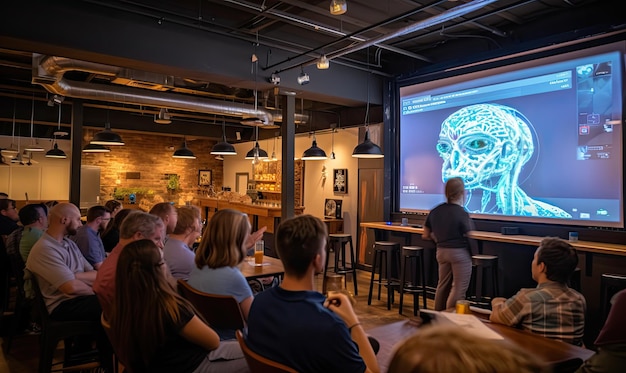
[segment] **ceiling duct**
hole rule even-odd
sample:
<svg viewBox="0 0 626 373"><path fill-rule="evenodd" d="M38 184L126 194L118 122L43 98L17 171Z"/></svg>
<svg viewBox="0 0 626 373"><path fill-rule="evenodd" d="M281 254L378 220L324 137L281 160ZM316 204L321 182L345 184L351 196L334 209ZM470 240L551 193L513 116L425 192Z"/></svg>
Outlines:
<svg viewBox="0 0 626 373"><path fill-rule="evenodd" d="M42 85L48 92L70 97L128 104L146 105L201 113L236 116L244 118L253 117L260 119L258 126L268 125L274 127L274 115L268 110L241 103L221 101L192 96L163 92L158 89L149 89L135 88L138 84L130 84L125 77L119 78L125 81L126 86L111 86L100 84L74 81L63 78L65 73L71 71L78 71L111 76L116 79L122 73L125 69L113 66L53 56L34 54L32 83Z"/></svg>

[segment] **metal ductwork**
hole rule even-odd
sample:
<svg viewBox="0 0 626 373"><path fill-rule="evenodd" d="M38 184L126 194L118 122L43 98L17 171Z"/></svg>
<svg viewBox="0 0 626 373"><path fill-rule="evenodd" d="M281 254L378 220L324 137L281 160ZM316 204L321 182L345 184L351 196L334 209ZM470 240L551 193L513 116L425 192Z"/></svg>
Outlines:
<svg viewBox="0 0 626 373"><path fill-rule="evenodd" d="M32 83L41 85L50 93L76 98L113 102L124 104L146 105L199 113L238 116L245 118L258 118L258 126L274 126L274 114L263 108L255 108L247 104L214 100L186 95L155 91L127 86L112 86L74 81L64 78L64 74L69 71L78 71L116 77L125 69L113 66L70 59L62 57L48 56L34 54Z"/></svg>

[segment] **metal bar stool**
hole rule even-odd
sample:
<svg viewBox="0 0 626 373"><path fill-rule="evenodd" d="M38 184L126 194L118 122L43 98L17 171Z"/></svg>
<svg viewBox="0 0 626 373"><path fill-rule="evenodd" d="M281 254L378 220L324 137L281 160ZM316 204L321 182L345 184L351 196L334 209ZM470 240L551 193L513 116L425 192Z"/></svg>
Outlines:
<svg viewBox="0 0 626 373"><path fill-rule="evenodd" d="M347 289L347 276L349 272L352 276L352 278L354 285L354 295L358 295L357 279L355 255L351 234L329 234L329 243L327 247L327 251L326 264L324 270L323 287L325 290L326 274L328 270L329 255L331 248L334 252L334 267L332 267L334 273L343 275L345 279L344 284ZM349 243L350 258L350 262L346 263L346 247Z"/></svg>
<svg viewBox="0 0 626 373"><path fill-rule="evenodd" d="M373 246L374 250L374 254L370 284L368 298L368 305L371 305L371 301L373 292L373 287L374 283L378 284L378 299L380 299L381 286L384 284L387 288L387 309L390 310L393 302L395 288L399 288L400 280L392 278L393 273L398 273L400 266L400 256L399 254L400 244L395 242L387 241L376 241ZM378 269L378 280L375 279L375 274ZM386 275L383 278L383 267ZM383 266L383 261L385 262L385 266Z"/></svg>
<svg viewBox="0 0 626 373"><path fill-rule="evenodd" d="M492 255L472 255L472 263L473 267L472 280L469 288L472 292L469 300L474 304L489 308L491 307L490 300L499 294L498 281L498 256ZM490 293L490 297L486 297L483 295L484 281L484 270L490 270L491 276L492 291Z"/></svg>
<svg viewBox="0 0 626 373"><path fill-rule="evenodd" d="M425 280L424 255L423 256L424 250L422 247L414 246L402 246L402 262L400 280L400 287L399 314L402 314L404 293L409 293L413 294L413 311L415 317L419 308L419 294L421 293L423 297L423 308L427 309L427 302ZM408 271L410 274L409 281L407 281L407 266L410 266ZM419 285L417 281L418 276L420 278Z"/></svg>
<svg viewBox="0 0 626 373"><path fill-rule="evenodd" d="M615 274L603 273L601 276L601 316L604 323L608 315L611 305L610 301L614 294L621 290L626 289L626 274Z"/></svg>

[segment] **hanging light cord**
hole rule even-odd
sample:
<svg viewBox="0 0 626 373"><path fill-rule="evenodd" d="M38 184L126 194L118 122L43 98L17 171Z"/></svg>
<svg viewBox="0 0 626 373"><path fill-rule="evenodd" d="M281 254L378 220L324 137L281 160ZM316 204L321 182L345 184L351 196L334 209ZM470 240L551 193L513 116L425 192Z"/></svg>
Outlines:
<svg viewBox="0 0 626 373"><path fill-rule="evenodd" d="M32 96L31 114L31 139L33 139L33 135L34 119L34 93Z"/></svg>

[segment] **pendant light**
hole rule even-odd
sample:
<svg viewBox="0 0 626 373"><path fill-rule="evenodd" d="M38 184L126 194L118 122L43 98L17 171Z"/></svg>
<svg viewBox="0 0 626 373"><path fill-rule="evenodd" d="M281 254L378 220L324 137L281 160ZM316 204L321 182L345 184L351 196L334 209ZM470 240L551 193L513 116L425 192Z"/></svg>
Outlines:
<svg viewBox="0 0 626 373"><path fill-rule="evenodd" d="M44 149L36 144L36 141L33 136L34 134L34 104L35 106L34 93L32 97L31 119L31 144L25 147L24 151L35 152L42 152L45 150Z"/></svg>
<svg viewBox="0 0 626 373"><path fill-rule="evenodd" d="M121 146L125 144L120 135L112 131L108 116L108 110L107 112L107 121L105 124L105 129L95 134L90 142L91 144L111 146L115 145L116 146Z"/></svg>
<svg viewBox="0 0 626 373"><path fill-rule="evenodd" d="M357 158L366 158L370 159L379 158L383 158L384 155L380 147L372 142L370 139L369 128L369 113L370 99L369 94L370 90L369 85L369 75L368 73L367 86L367 102L365 118L365 132L364 141L356 146L353 151L352 157ZM369 48L368 50L368 64L369 62Z"/></svg>
<svg viewBox="0 0 626 373"><path fill-rule="evenodd" d="M258 127L255 127L256 133L256 141L254 146L246 155L245 159L250 160L254 160L254 164L255 163L259 160L267 159L268 158L268 154L266 150L261 149L259 144L258 141Z"/></svg>
<svg viewBox="0 0 626 373"><path fill-rule="evenodd" d="M108 148L102 145L88 143L82 150L83 153L106 153L111 152L110 148Z"/></svg>
<svg viewBox="0 0 626 373"><path fill-rule="evenodd" d="M196 157L192 151L187 147L186 138L184 138L183 142L182 147L178 149L174 152L172 156L173 158L186 159L196 159Z"/></svg>
<svg viewBox="0 0 626 373"><path fill-rule="evenodd" d="M45 153L45 157L52 158L63 159L67 158L67 157L64 151L58 148L57 136L62 136L67 135L67 132L61 131L60 123L61 119L61 104L59 104L58 117L58 129L53 133L54 138L53 142L54 144L52 149Z"/></svg>
<svg viewBox="0 0 626 373"><path fill-rule="evenodd" d="M233 145L227 142L225 132L225 120L222 124L223 136L222 141L215 144L212 148L210 154L217 155L238 155Z"/></svg>
<svg viewBox="0 0 626 373"><path fill-rule="evenodd" d="M332 15L341 15L347 12L347 0L331 0L329 8L331 16Z"/></svg>
<svg viewBox="0 0 626 373"><path fill-rule="evenodd" d="M334 127L334 126L331 125L331 131L332 129L331 136L331 152L330 159L332 160L336 159L335 153L334 150L334 134L336 130Z"/></svg>
<svg viewBox="0 0 626 373"><path fill-rule="evenodd" d="M19 151L19 150L15 145L15 122L16 104L14 100L14 110L13 114L12 131L12 137L10 146L7 148L0 150L0 154L10 156L16 155Z"/></svg>
<svg viewBox="0 0 626 373"><path fill-rule="evenodd" d="M276 135L274 138L273 150L271 156L266 159L262 160L265 162L273 162L277 161L276 152L275 153L276 145Z"/></svg>
<svg viewBox="0 0 626 373"><path fill-rule="evenodd" d="M313 129L313 135L312 146L306 150L305 150L301 159L304 160L324 160L328 158L324 150L318 147L316 139L315 131ZM303 99L301 99L301 109L303 113ZM311 114L311 128L313 121Z"/></svg>

